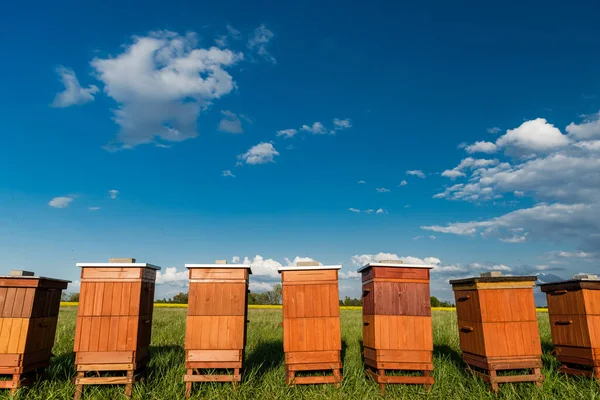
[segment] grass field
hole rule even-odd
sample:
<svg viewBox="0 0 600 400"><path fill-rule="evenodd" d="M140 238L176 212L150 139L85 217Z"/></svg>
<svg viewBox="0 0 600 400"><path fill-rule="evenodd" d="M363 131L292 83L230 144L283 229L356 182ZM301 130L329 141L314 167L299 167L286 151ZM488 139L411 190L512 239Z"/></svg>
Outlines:
<svg viewBox="0 0 600 400"><path fill-rule="evenodd" d="M482 399L489 398L512 399L600 399L600 385L595 381L583 378L566 378L557 372L558 363L549 353L552 349L547 313L538 313L542 340L545 381L540 391L531 384L502 384L499 395L492 394L483 382L467 375L459 355L459 346L455 312L433 311L435 382L429 393L420 386L388 385L386 397L380 395L377 385L365 377L361 356L361 310L341 310L344 367L342 387L338 389L331 385L287 387L284 382L284 370L282 346L281 309L251 309L246 354L246 366L243 382L235 392L230 384L195 384L192 398L200 399L368 399L391 398L416 399ZM154 314L151 356L148 381L134 385L133 399L183 399L185 387L182 381L185 372L183 344L185 332L185 308L156 308ZM55 355L46 380L19 391L16 399L71 399L74 393L73 342L77 307L62 307L54 350ZM84 399L122 399L123 387L86 387ZM0 399L9 398L8 391L1 391Z"/></svg>

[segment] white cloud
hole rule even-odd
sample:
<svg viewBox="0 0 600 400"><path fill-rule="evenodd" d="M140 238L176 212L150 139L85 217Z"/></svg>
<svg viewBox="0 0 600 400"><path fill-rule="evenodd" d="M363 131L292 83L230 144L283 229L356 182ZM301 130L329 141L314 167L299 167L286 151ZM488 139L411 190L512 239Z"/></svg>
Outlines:
<svg viewBox="0 0 600 400"><path fill-rule="evenodd" d="M380 208L376 210L376 214L386 214L388 213L387 210L385 210L381 208Z"/></svg>
<svg viewBox="0 0 600 400"><path fill-rule="evenodd" d="M92 206L94 207L88 207L88 210L92 211L96 211L101 209L102 208L98 207Z"/></svg>
<svg viewBox="0 0 600 400"><path fill-rule="evenodd" d="M62 66L60 66L55 70L59 76L61 81L65 87L64 91L57 94L54 99L51 105L53 107L61 108L88 103L94 100L94 96L98 91L98 87L94 85L91 85L86 88L82 88L73 70Z"/></svg>
<svg viewBox="0 0 600 400"><path fill-rule="evenodd" d="M276 136L283 136L287 139L294 137L298 132L298 130L296 129L285 129L277 131Z"/></svg>
<svg viewBox="0 0 600 400"><path fill-rule="evenodd" d="M95 69L97 78L105 84L104 92L116 101L118 106L114 113L114 120L121 127L116 138L107 149L129 148L158 140L169 142L178 142L198 136L197 119L201 111L218 99L234 90L236 86L232 77L225 69L243 59L243 54L213 47L206 49L197 47L197 36L192 33L182 36L172 32L162 31L152 33L147 36L135 36L132 43L125 46L123 52L113 57L92 59L91 65Z"/></svg>
<svg viewBox="0 0 600 400"><path fill-rule="evenodd" d="M385 188L376 188L376 191L379 193L389 193L390 191L389 189Z"/></svg>
<svg viewBox="0 0 600 400"><path fill-rule="evenodd" d="M490 127L492 128L487 128L487 132L491 134L497 134L501 132L502 130L498 127Z"/></svg>
<svg viewBox="0 0 600 400"><path fill-rule="evenodd" d="M568 145L569 141L568 137L564 135L555 127L542 118L539 118L525 122L515 129L509 130L496 141L496 146L505 148L527 154L541 152L548 152Z"/></svg>
<svg viewBox="0 0 600 400"><path fill-rule="evenodd" d="M235 264L239 264L241 260L239 256L233 256L232 259L232 263Z"/></svg>
<svg viewBox="0 0 600 400"><path fill-rule="evenodd" d="M600 151L600 140L592 140L590 141L582 141L574 144L576 147L590 151Z"/></svg>
<svg viewBox="0 0 600 400"><path fill-rule="evenodd" d="M292 260L291 260L288 258L284 258L284 259L288 266L295 266L299 262L316 261L312 258L308 257L303 257L297 256ZM318 265L323 265L323 264L319 262Z"/></svg>
<svg viewBox="0 0 600 400"><path fill-rule="evenodd" d="M56 197L49 201L48 205L51 207L56 208L65 208L69 206L70 204L74 199L73 197L69 197L66 196L62 197Z"/></svg>
<svg viewBox="0 0 600 400"><path fill-rule="evenodd" d="M426 177L424 173L420 170L408 170L410 171L406 171L406 173L407 175L416 176L422 179L425 179Z"/></svg>
<svg viewBox="0 0 600 400"><path fill-rule="evenodd" d="M432 240L436 240L438 238L434 235L429 235L428 238Z"/></svg>
<svg viewBox="0 0 600 400"><path fill-rule="evenodd" d="M473 144L466 147L465 146L465 150L469 153L475 153L479 152L488 154L496 152L497 148L495 144L491 142L482 141L478 141Z"/></svg>
<svg viewBox="0 0 600 400"><path fill-rule="evenodd" d="M218 129L219 131L237 134L244 132L241 121L238 115L228 110L221 110L222 118L219 124Z"/></svg>
<svg viewBox="0 0 600 400"><path fill-rule="evenodd" d="M258 55L271 63L276 64L276 59L271 55L267 49L267 47L274 35L272 31L265 27L264 23L254 30L252 37L248 40L247 47Z"/></svg>
<svg viewBox="0 0 600 400"><path fill-rule="evenodd" d="M441 175L449 178L452 180L454 180L460 177L465 177L466 175L465 173L455 169L451 170L447 170L443 171Z"/></svg>
<svg viewBox="0 0 600 400"><path fill-rule="evenodd" d="M600 112L599 112L590 116L585 116L584 121L580 124L576 124L572 121L566 128L567 133L573 138L579 140L600 139Z"/></svg>
<svg viewBox="0 0 600 400"><path fill-rule="evenodd" d="M215 43L220 47L227 47L229 43L230 39L236 40L240 40L241 38L241 32L230 25L226 25L227 33L228 34L221 35L215 39Z"/></svg>
<svg viewBox="0 0 600 400"><path fill-rule="evenodd" d="M254 280L251 280L249 284L249 290L253 292L264 292L272 290L274 286L277 283L263 282L258 282Z"/></svg>
<svg viewBox="0 0 600 400"><path fill-rule="evenodd" d="M262 142L252 147L245 153L238 156L239 159L244 161L248 164L252 165L270 163L275 162L274 157L279 155L279 154L271 143Z"/></svg>
<svg viewBox="0 0 600 400"><path fill-rule="evenodd" d="M402 180L398 186L401 187L401 186L405 186L409 183L405 180Z"/></svg>
<svg viewBox="0 0 600 400"><path fill-rule="evenodd" d="M557 256L563 258L589 258L594 256L592 255L594 254L581 251L574 252L560 251L556 253Z"/></svg>
<svg viewBox="0 0 600 400"><path fill-rule="evenodd" d="M352 127L352 122L348 119L342 119L334 118L333 121L334 126L334 130L340 130L347 129Z"/></svg>
<svg viewBox="0 0 600 400"><path fill-rule="evenodd" d="M225 177L231 177L235 178L236 176L229 170L223 170L222 172L222 176Z"/></svg>
<svg viewBox="0 0 600 400"><path fill-rule="evenodd" d="M365 184L367 183L363 180L360 180L356 183L361 184Z"/></svg>
<svg viewBox="0 0 600 400"><path fill-rule="evenodd" d="M189 272L185 269L182 271L177 271L177 267L168 267L163 271L157 271L156 276L156 284L170 284L178 282L184 284L181 286L187 286L189 279Z"/></svg>
<svg viewBox="0 0 600 400"><path fill-rule="evenodd" d="M305 125L302 126L300 130L310 132L313 134L327 134L328 132L329 131L325 128L321 122L314 122L311 126Z"/></svg>
<svg viewBox="0 0 600 400"><path fill-rule="evenodd" d="M348 210L354 213L360 213L361 211L360 209L352 208L348 208Z"/></svg>
<svg viewBox="0 0 600 400"><path fill-rule="evenodd" d="M339 273L339 278L342 279L357 279L361 278L361 274L355 271L350 271L346 272L342 270Z"/></svg>
<svg viewBox="0 0 600 400"><path fill-rule="evenodd" d="M273 278L279 278L278 268L282 267L281 263L275 260L271 259L266 259L260 255L256 255L252 260L248 257L244 257L242 264L250 265L253 275L258 276L265 276Z"/></svg>
<svg viewBox="0 0 600 400"><path fill-rule="evenodd" d="M108 191L109 197L112 199L116 199L119 193L119 191L114 189Z"/></svg>

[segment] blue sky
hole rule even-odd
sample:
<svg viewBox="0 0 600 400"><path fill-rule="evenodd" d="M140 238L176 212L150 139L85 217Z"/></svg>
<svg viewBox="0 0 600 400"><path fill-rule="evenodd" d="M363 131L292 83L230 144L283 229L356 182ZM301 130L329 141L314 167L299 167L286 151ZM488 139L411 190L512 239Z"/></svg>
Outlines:
<svg viewBox="0 0 600 400"><path fill-rule="evenodd" d="M95 262L129 256L163 266L158 295L167 297L185 288L184 264L224 259L253 263L253 289L262 290L278 280L276 268L302 256L342 265L341 295L358 296L360 284L354 272L363 262L393 258L433 264L432 293L449 300L448 280L498 268L506 274L538 273L566 278L578 272L598 272L600 237L600 101L598 4L574 6L562 2L510 3L493 8L477 2L368 5L362 1L340 5L329 1L295 4L225 2L211 3L106 2L92 7L75 2L24 7L11 3L0 16L0 35L6 61L0 64L3 145L0 149L0 269L31 269L42 275L78 280L77 262Z"/></svg>

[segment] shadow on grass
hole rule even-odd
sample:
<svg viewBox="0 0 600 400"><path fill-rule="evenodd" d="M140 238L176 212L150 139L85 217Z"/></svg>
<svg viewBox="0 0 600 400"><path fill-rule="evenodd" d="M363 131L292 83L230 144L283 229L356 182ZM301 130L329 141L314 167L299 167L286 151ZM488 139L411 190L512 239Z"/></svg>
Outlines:
<svg viewBox="0 0 600 400"><path fill-rule="evenodd" d="M462 359L459 352L447 345L434 345L433 356L437 358L442 358L448 360L454 364L458 367L463 368L467 366Z"/></svg>
<svg viewBox="0 0 600 400"><path fill-rule="evenodd" d="M276 368L282 363L284 359L283 344L282 340L276 340L274 341L262 342L254 348L252 352L246 356L244 368L247 371L256 371L259 376L263 375Z"/></svg>

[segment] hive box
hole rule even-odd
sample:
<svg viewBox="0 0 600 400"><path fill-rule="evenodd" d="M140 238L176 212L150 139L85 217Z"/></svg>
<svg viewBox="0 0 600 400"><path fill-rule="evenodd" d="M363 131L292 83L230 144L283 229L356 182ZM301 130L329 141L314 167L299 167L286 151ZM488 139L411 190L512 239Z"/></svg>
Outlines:
<svg viewBox="0 0 600 400"><path fill-rule="evenodd" d="M600 280L594 279L578 279L539 285L542 291L546 293L548 305L552 338L557 359L561 362L561 370L568 374L589 376L600 380Z"/></svg>
<svg viewBox="0 0 600 400"><path fill-rule="evenodd" d="M460 342L463 358L469 367L469 371L490 383L493 390L497 392L499 383L516 382L535 382L539 387L544 378L541 372L542 363L541 358L542 354L533 290L537 276L493 276L491 277L476 277L450 281L455 294ZM532 370L532 372L520 375L498 375L498 371L507 370Z"/></svg>
<svg viewBox="0 0 600 400"><path fill-rule="evenodd" d="M185 264L189 271L189 289L185 344L187 374L183 377L186 384L186 396L190 395L193 382L231 382L235 383L241 381L241 370L243 366L246 336L248 280L252 270L248 265L240 264L227 265L224 261L216 264ZM233 370L233 374L200 374L200 370Z"/></svg>
<svg viewBox="0 0 600 400"><path fill-rule="evenodd" d="M364 361L368 368L366 373L380 384L381 392L385 390L385 383L423 384L427 387L434 383L431 374L433 367L432 359L433 345L430 299L430 270L432 266L425 265L405 264L400 261L385 261L368 264L358 270L362 274L363 290L363 347ZM385 376L385 370L421 371L423 376Z"/></svg>
<svg viewBox="0 0 600 400"><path fill-rule="evenodd" d="M341 373L341 339L338 282L338 271L342 266L320 266L316 263L310 262L299 262L296 266L284 267L278 269L282 276L283 294L283 323L284 345L286 368L286 383L293 384L340 383L342 378ZM295 376L299 373L312 371L332 371L333 375L321 376Z"/></svg>
<svg viewBox="0 0 600 400"><path fill-rule="evenodd" d="M11 389L11 393L15 392L21 385L32 381L32 374L41 370L49 365L55 336L62 289L66 289L69 281L34 276L26 271L11 271L10 276L0 276L0 375L10 375L13 379L0 381L0 388Z"/></svg>
<svg viewBox="0 0 600 400"><path fill-rule="evenodd" d="M125 384L125 396L131 396L132 386L137 377L147 365L151 335L153 306L156 272L160 267L145 263L136 263L134 259L111 259L110 263L76 263L81 269L81 287L74 345L76 370L77 370L75 400L81 396L84 385ZM125 376L99 376L104 372L119 372ZM98 376L85 376L89 373Z"/></svg>

